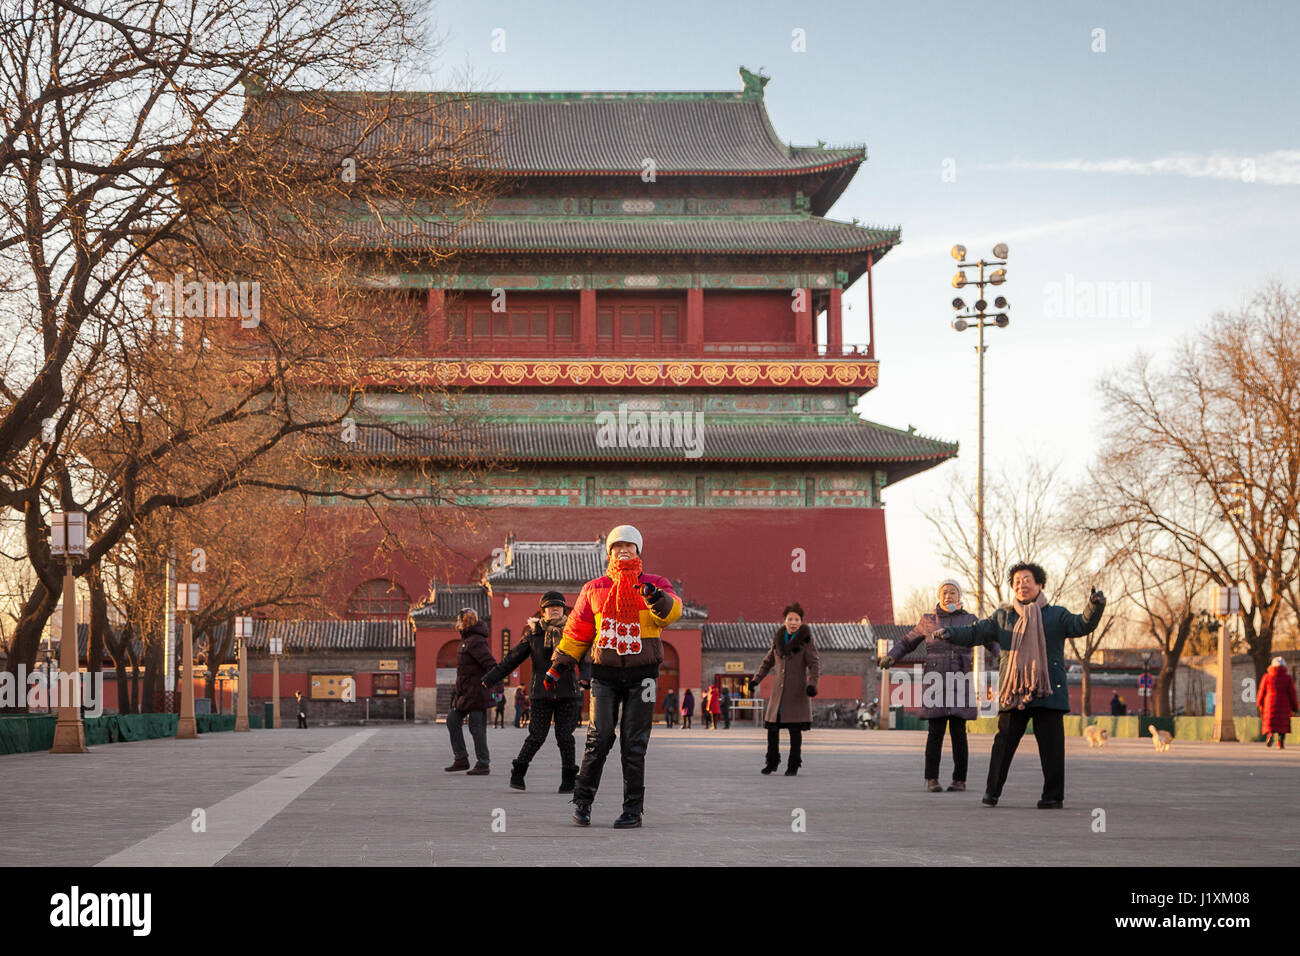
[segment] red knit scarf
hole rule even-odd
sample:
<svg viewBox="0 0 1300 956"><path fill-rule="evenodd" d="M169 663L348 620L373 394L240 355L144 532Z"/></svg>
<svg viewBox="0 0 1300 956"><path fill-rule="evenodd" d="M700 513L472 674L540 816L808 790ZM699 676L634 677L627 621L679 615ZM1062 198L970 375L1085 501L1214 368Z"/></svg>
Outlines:
<svg viewBox="0 0 1300 956"><path fill-rule="evenodd" d="M607 568L607 575L613 580L613 585L601 610L602 618L628 624L640 622L640 610L646 606L639 592L639 578L642 572L642 560L638 557L632 557L619 561L611 552Z"/></svg>

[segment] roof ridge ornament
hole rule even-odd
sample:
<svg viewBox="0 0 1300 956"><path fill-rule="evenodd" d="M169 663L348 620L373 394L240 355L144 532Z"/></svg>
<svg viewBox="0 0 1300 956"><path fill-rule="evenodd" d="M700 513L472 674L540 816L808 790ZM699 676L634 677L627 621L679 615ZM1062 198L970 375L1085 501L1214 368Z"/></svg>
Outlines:
<svg viewBox="0 0 1300 956"><path fill-rule="evenodd" d="M769 82L770 77L762 73L762 67L758 73L751 72L742 65L739 69L740 76L744 85L744 94L762 98L765 85Z"/></svg>

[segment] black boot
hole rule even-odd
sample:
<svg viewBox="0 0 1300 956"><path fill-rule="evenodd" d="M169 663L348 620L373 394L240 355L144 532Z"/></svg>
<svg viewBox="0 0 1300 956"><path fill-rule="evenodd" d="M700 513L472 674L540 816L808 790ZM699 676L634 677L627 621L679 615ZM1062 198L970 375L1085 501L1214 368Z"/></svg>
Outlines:
<svg viewBox="0 0 1300 956"><path fill-rule="evenodd" d="M525 775L528 768L528 763L522 763L517 759L512 762L512 768L509 782L509 786L513 789L522 791L526 790Z"/></svg>
<svg viewBox="0 0 1300 956"><path fill-rule="evenodd" d="M574 804L575 808L572 818L575 824L582 826L589 826L591 821L591 802L587 801L578 802L576 800Z"/></svg>
<svg viewBox="0 0 1300 956"><path fill-rule="evenodd" d="M579 768L575 765L562 768L562 778L561 783L557 792L562 793L574 793L576 776Z"/></svg>
<svg viewBox="0 0 1300 956"><path fill-rule="evenodd" d="M775 761L768 759L760 773L765 775L769 775L777 769L779 765L779 758Z"/></svg>
<svg viewBox="0 0 1300 956"><path fill-rule="evenodd" d="M613 824L614 828L636 828L642 826L642 814L625 809Z"/></svg>

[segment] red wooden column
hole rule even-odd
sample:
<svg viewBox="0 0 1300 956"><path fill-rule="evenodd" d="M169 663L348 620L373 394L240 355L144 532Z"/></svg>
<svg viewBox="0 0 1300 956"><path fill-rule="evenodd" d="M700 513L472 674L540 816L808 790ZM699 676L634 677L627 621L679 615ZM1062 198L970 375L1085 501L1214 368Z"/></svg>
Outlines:
<svg viewBox="0 0 1300 956"><path fill-rule="evenodd" d="M831 288L830 293L829 305L827 313L827 338L828 350L831 357L840 356L842 349L842 317L841 310L842 290L838 288Z"/></svg>
<svg viewBox="0 0 1300 956"><path fill-rule="evenodd" d="M703 335L703 289L699 287L695 287L687 289L686 327L686 343L692 355L702 355Z"/></svg>
<svg viewBox="0 0 1300 956"><path fill-rule="evenodd" d="M448 336L447 319L445 308L445 289L429 289L427 299L428 348L431 354L438 354L445 350Z"/></svg>
<svg viewBox="0 0 1300 956"><path fill-rule="evenodd" d="M580 294L579 323L579 333L578 338L583 352L587 355L594 355L596 350L597 331L596 324L596 294L594 289L581 289Z"/></svg>
<svg viewBox="0 0 1300 956"><path fill-rule="evenodd" d="M802 346L804 351L811 355L815 350L814 335L811 306L811 289L802 289L803 299L804 309L795 312L795 341L797 345Z"/></svg>

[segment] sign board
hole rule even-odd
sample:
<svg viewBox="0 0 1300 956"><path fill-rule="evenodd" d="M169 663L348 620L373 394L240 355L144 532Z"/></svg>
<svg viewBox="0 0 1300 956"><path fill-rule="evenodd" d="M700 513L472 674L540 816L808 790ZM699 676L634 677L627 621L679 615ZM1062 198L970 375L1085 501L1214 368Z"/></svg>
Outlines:
<svg viewBox="0 0 1300 956"><path fill-rule="evenodd" d="M379 671L399 671L399 662L396 660L385 660L381 659L379 662Z"/></svg>
<svg viewBox="0 0 1300 956"><path fill-rule="evenodd" d="M1218 604L1218 616L1225 616L1238 613L1240 609L1239 592L1237 586L1221 587L1216 588Z"/></svg>
<svg viewBox="0 0 1300 956"><path fill-rule="evenodd" d="M397 672L388 671L372 674L372 697L387 697L400 695L399 682L401 677Z"/></svg>
<svg viewBox="0 0 1300 956"><path fill-rule="evenodd" d="M405 692L412 692L414 685L414 674L411 670L403 673L403 688Z"/></svg>
<svg viewBox="0 0 1300 956"><path fill-rule="evenodd" d="M724 663L724 673L745 673L744 662L740 661L728 661Z"/></svg>
<svg viewBox="0 0 1300 956"><path fill-rule="evenodd" d="M1138 682L1138 687L1142 689L1149 689L1155 687L1155 680L1153 675L1148 672L1140 675Z"/></svg>
<svg viewBox="0 0 1300 956"><path fill-rule="evenodd" d="M310 679L310 700L333 700L340 701L348 699L347 694L355 686L351 674L313 674Z"/></svg>

